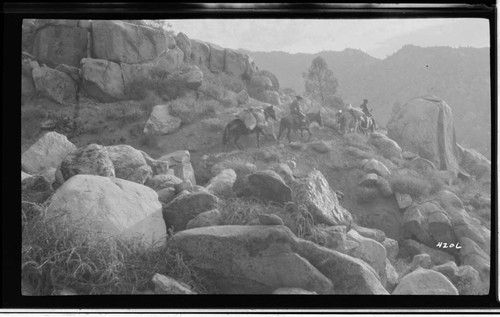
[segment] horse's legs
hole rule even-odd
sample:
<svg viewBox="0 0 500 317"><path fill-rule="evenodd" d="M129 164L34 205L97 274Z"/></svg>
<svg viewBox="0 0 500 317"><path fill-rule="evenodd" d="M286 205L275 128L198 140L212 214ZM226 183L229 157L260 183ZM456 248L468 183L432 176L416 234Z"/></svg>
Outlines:
<svg viewBox="0 0 500 317"><path fill-rule="evenodd" d="M306 129L306 130L309 134L307 141L308 142L309 142L312 136L312 134L309 128Z"/></svg>

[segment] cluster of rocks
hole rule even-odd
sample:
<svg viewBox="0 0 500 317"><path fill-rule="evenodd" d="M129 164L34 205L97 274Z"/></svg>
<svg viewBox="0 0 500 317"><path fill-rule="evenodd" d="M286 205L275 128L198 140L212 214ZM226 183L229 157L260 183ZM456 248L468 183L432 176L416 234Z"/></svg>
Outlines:
<svg viewBox="0 0 500 317"><path fill-rule="evenodd" d="M279 89L278 79L271 72L260 71L251 58L246 54L210 43L188 38L182 31L176 35L169 33L162 29L115 20L35 20L26 19L23 23L23 67L22 88L24 100L39 92L59 103L74 102L80 86L91 96L102 102L110 102L127 99L126 89L132 83L151 77L152 72L162 71L168 74L174 74L187 88L198 89L203 81L203 73L199 67L205 67L214 72L224 72L248 80L252 97L263 94L270 90L275 91ZM277 100L275 95L274 99L259 97L264 101Z"/></svg>

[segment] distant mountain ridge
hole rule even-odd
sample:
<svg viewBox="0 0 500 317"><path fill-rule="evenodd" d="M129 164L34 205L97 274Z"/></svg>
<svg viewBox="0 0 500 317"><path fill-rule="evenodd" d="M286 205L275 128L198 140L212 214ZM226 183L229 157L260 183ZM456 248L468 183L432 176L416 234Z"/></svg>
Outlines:
<svg viewBox="0 0 500 317"><path fill-rule="evenodd" d="M421 47L413 45L406 45L398 51L384 59L375 58L360 50L354 49L346 49L342 51L323 51L315 54L299 53L293 54L282 52L256 52L241 50L254 59L259 68L271 71L279 78L281 88L289 87L299 93L303 93L303 85L302 73L308 68L315 57L320 56L324 58L339 83L337 94L346 102L358 107L366 97L369 101L369 106L374 108L374 115L382 125L386 124L392 112L392 108L395 103L405 104L411 98L424 95L436 95L446 101L453 111L458 142L467 147L474 148L490 158L491 153L491 100L490 77L490 48L481 48Z"/></svg>

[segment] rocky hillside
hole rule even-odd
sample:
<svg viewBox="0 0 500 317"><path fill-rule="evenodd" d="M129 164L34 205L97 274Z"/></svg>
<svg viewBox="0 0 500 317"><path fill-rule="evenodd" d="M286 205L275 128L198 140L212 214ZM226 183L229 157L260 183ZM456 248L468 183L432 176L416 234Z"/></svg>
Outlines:
<svg viewBox="0 0 500 317"><path fill-rule="evenodd" d="M376 59L361 51L349 49L339 52L322 52L315 54L291 54L280 52L246 52L262 67L275 73L283 87L290 87L300 93L305 88L301 75L310 65L312 60L318 56L323 57L339 82L338 94L346 101L358 106L365 98L369 100L378 121L384 125L389 121L394 104L403 104L415 96L436 95L446 100L452 109L455 118L457 137L460 142L489 157L491 156L491 131L490 50L486 48L470 48L430 47L426 48L410 45L406 45L394 54L382 60Z"/></svg>
<svg viewBox="0 0 500 317"><path fill-rule="evenodd" d="M299 133L292 133L293 142L275 144L277 122L270 121L258 149L253 134L239 140L245 149L237 151L231 142L225 152L221 132L242 108L273 106L279 121L286 113L290 97L282 92L280 81L272 72L261 69L247 55L178 34L169 34L136 21L26 20L24 27L22 131L22 222L23 226L22 273L23 294L32 295L111 294L422 294L486 294L489 289L490 270L491 162L479 153L456 144L452 107L439 97L416 98L396 109L386 133L340 135L333 115L323 111L323 125L311 124L312 139L301 143ZM419 135L410 123L426 127ZM316 110L313 102L306 100L308 110ZM427 116L433 119L422 122L413 119Z"/></svg>

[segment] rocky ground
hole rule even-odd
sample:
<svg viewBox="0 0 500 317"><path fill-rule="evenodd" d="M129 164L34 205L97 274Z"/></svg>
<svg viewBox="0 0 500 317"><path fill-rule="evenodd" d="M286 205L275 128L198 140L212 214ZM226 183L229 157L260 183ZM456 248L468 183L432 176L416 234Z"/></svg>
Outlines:
<svg viewBox="0 0 500 317"><path fill-rule="evenodd" d="M274 105L279 119L285 115L291 97L281 91L274 74L260 70L244 55L177 34L167 46L172 57L181 52L191 58L161 59L153 69L149 61L138 63L133 55L124 55L131 60L106 68L105 72L133 67L149 74L124 90L118 85L103 85L86 66L100 69L101 57L116 61L120 46L96 51L111 56L83 56L81 67L73 66L74 80L61 74L68 68L43 66L50 61L61 66L58 54L35 47L23 61L23 78L34 81L33 92L23 88L22 123L22 153L23 288L26 295L67 294L165 294L219 293L313 294L486 294L489 288L491 195L491 163L478 153L455 143L451 112L447 103L434 97L414 99L404 106L386 130L367 135L353 134L340 135L331 110L322 109L324 125L311 124L312 139L303 143L295 133L292 142L275 143L272 126L267 127L268 136L257 149L254 135L241 138L242 152L230 144L224 152L222 130L243 107ZM57 20L26 26L36 37L56 38L51 29L79 32L90 27L103 36L109 33L134 38L129 25L121 22L71 25ZM76 86L50 86L52 75ZM306 106L311 112L319 107L307 99ZM165 65L164 77L157 76L159 66ZM135 32L158 32L140 27ZM424 123L410 118L430 117ZM141 58L156 54L144 51ZM278 122L271 122L277 135ZM411 125L427 125L424 130Z"/></svg>

